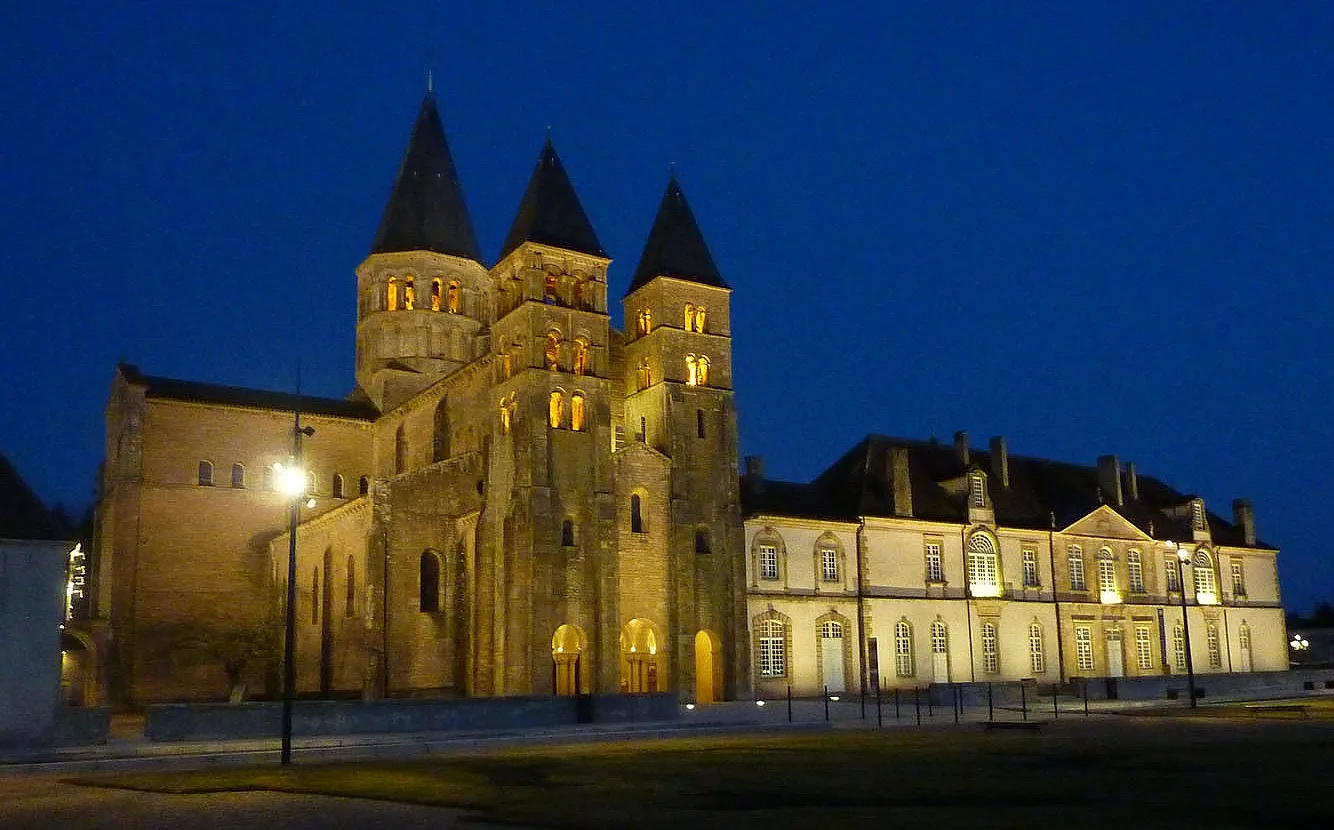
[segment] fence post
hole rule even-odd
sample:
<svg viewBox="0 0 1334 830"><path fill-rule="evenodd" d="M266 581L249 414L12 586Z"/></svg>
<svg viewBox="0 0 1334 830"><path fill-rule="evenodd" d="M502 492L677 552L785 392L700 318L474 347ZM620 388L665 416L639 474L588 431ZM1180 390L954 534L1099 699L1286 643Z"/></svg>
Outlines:
<svg viewBox="0 0 1334 830"><path fill-rule="evenodd" d="M1025 722L1028 718L1028 715L1026 701L1026 685L1022 682L1020 683L1021 699L1021 717Z"/></svg>
<svg viewBox="0 0 1334 830"><path fill-rule="evenodd" d="M920 687L916 686L914 688L914 697L916 720L917 725L921 725Z"/></svg>
<svg viewBox="0 0 1334 830"><path fill-rule="evenodd" d="M894 698L895 716L896 720L899 720L901 716L900 709L900 689L896 686L894 689Z"/></svg>
<svg viewBox="0 0 1334 830"><path fill-rule="evenodd" d="M988 716L989 721L994 720L993 689L992 683L988 681L987 686Z"/></svg>
<svg viewBox="0 0 1334 830"><path fill-rule="evenodd" d="M1053 684L1052 688L1053 708L1053 719L1059 719L1058 691L1058 684Z"/></svg>
<svg viewBox="0 0 1334 830"><path fill-rule="evenodd" d="M961 691L957 684L950 684L952 702L954 713L954 722L957 724L960 720L962 705L962 700Z"/></svg>
<svg viewBox="0 0 1334 830"><path fill-rule="evenodd" d="M792 688L790 684L787 685L787 708L788 722L792 724L793 720L792 693Z"/></svg>
<svg viewBox="0 0 1334 830"><path fill-rule="evenodd" d="M827 685L823 686L824 695L823 693L824 701L824 718L827 723L830 719L829 694Z"/></svg>
<svg viewBox="0 0 1334 830"><path fill-rule="evenodd" d="M1088 680L1084 679L1083 684L1083 693L1084 713L1087 718L1089 714L1089 712Z"/></svg>
<svg viewBox="0 0 1334 830"><path fill-rule="evenodd" d="M934 707L930 685L927 688L927 712L928 718L934 718Z"/></svg>
<svg viewBox="0 0 1334 830"><path fill-rule="evenodd" d="M881 703L881 692L878 682L875 691L876 710L877 718L877 728L883 728L883 721Z"/></svg>
<svg viewBox="0 0 1334 830"><path fill-rule="evenodd" d="M860 716L862 720L866 720L866 693L865 684L863 684L860 691Z"/></svg>

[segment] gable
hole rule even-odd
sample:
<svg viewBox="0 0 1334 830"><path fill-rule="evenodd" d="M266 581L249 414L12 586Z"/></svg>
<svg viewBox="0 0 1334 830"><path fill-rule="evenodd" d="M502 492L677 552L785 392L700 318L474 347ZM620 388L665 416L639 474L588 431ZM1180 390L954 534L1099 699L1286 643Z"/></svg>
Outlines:
<svg viewBox="0 0 1334 830"><path fill-rule="evenodd" d="M1104 504L1095 509L1062 530L1065 534L1109 539L1142 540L1152 540L1149 536L1109 506Z"/></svg>

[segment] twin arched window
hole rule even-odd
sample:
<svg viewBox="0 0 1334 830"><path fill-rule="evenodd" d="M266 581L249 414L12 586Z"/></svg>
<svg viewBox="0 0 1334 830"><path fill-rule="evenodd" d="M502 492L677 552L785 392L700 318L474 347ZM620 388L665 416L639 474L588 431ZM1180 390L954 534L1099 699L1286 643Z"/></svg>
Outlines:
<svg viewBox="0 0 1334 830"><path fill-rule="evenodd" d="M685 306L685 331L690 332L704 333L705 329L706 315L706 309L704 305L697 306L688 302Z"/></svg>
<svg viewBox="0 0 1334 830"><path fill-rule="evenodd" d="M710 361L707 357L689 354L685 356L686 374L686 384L692 386L708 386Z"/></svg>
<svg viewBox="0 0 1334 830"><path fill-rule="evenodd" d="M652 317L651 310L647 309L642 309L637 316L637 334L642 336L648 334L652 329Z"/></svg>

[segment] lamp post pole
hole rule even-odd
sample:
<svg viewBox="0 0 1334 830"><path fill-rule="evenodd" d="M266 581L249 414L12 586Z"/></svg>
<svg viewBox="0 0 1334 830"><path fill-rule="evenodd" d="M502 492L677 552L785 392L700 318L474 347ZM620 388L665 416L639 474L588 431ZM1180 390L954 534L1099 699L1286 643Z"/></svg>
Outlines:
<svg viewBox="0 0 1334 830"><path fill-rule="evenodd" d="M1183 617L1183 635L1188 685L1189 708L1197 708L1196 697L1189 629L1188 614L1184 576L1184 565L1189 555L1184 549L1177 549L1177 555L1181 605Z"/></svg>
<svg viewBox="0 0 1334 830"><path fill-rule="evenodd" d="M301 437L312 435L314 430L310 427L301 428L299 410L294 413L293 444L293 469L288 472L287 480L279 483L290 499L289 510L289 543L284 634L284 668L281 731L281 765L286 766L291 764L293 702L295 695L296 678L295 651L296 562L297 558L297 527L299 520L300 507L305 488L305 474L301 467ZM295 481L300 476L300 487Z"/></svg>

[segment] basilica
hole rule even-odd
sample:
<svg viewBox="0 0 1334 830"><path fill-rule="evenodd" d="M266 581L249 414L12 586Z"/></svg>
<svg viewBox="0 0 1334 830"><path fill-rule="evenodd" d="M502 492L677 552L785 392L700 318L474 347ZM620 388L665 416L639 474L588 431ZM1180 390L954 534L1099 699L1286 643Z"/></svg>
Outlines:
<svg viewBox="0 0 1334 830"><path fill-rule="evenodd" d="M1059 683L1077 676L1163 675L1181 671L1188 625L1199 671L1240 672L1287 668L1274 549L1256 539L1250 503L1236 501L1231 520L1108 455L1088 467L1010 455L1002 437L975 451L961 432L951 444L869 436L809 484L767 480L759 457L740 465L731 355L731 296L676 177L669 180L639 260L620 297L625 331L612 327L607 256L552 143L544 145L496 261L483 259L433 95L426 95L368 255L356 270L355 386L345 399L319 398L155 376L126 363L117 366L106 411L106 452L99 497L89 630L103 700L119 704L274 695L288 591L288 509L296 510L295 626L298 692L313 696L507 696L666 691L699 703L764 695L1004 679ZM297 504L277 486L284 468L301 468L306 484Z"/></svg>

